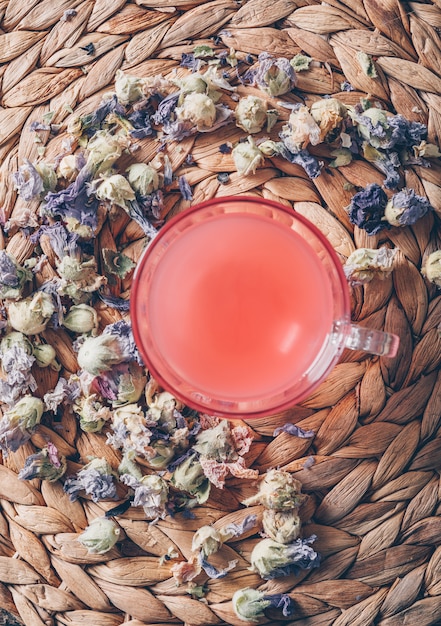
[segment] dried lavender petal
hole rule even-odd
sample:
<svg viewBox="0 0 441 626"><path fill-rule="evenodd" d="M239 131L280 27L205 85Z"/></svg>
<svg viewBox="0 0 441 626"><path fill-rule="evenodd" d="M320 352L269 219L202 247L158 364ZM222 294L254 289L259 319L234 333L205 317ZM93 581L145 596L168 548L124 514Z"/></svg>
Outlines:
<svg viewBox="0 0 441 626"><path fill-rule="evenodd" d="M42 178L32 163L26 159L24 163L17 172L13 173L12 176L15 186L19 193L21 198L27 202L36 199L38 199L44 190L44 184Z"/></svg>
<svg viewBox="0 0 441 626"><path fill-rule="evenodd" d="M190 186L185 176L181 176L178 178L179 188L179 189L184 200L191 201L193 198L193 194Z"/></svg>
<svg viewBox="0 0 441 626"><path fill-rule="evenodd" d="M291 435L296 436L300 438L311 438L315 435L314 431L310 430L305 430L301 428L294 424L287 423L282 426L275 429L273 433L273 437L275 437L282 432L285 432Z"/></svg>
<svg viewBox="0 0 441 626"><path fill-rule="evenodd" d="M387 197L385 193L378 184L372 183L357 193L353 196L349 208L349 218L352 223L365 230L369 234L375 234L388 227L388 223L384 219L384 213L387 202Z"/></svg>

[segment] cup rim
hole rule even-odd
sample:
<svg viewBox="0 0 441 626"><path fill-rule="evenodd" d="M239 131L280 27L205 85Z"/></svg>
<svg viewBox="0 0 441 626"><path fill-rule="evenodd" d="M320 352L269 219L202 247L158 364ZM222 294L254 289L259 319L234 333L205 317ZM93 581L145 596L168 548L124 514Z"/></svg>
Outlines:
<svg viewBox="0 0 441 626"><path fill-rule="evenodd" d="M159 230L158 234L150 241L137 262L132 281L130 299L130 312L132 328L134 339L145 365L149 372L161 386L179 400L188 406L200 412L232 419L242 416L246 419L266 416L279 413L292 407L299 403L310 395L324 379L337 362L344 347L346 328L350 323L350 301L348 285L341 262L332 246L324 234L309 220L291 208L283 205L273 200L243 195L215 197L201 202L187 208L169 219ZM330 257L340 283L341 289L342 306L344 313L338 321L342 322L340 344L317 381L313 383L302 393L293 398L287 398L271 407L261 408L253 408L248 411L241 408L224 408L211 407L194 399L185 396L185 392L181 392L159 372L147 353L136 319L135 304L142 289L141 278L148 259L159 242L164 239L175 226L192 215L203 211L208 208L223 204L237 203L238 201L249 205L260 204L285 213L311 231L321 243ZM214 400L219 403L219 399Z"/></svg>

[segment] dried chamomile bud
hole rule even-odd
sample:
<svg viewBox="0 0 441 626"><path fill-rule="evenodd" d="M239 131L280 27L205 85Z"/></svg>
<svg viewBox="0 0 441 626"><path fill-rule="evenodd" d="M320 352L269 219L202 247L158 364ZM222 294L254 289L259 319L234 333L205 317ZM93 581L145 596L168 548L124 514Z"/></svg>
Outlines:
<svg viewBox="0 0 441 626"><path fill-rule="evenodd" d="M99 375L100 373L111 369L113 365L120 363L125 360L125 355L118 339L115 335L107 334L103 334L96 337L88 337L81 346L78 355L78 362L81 368L94 375Z"/></svg>
<svg viewBox="0 0 441 626"><path fill-rule="evenodd" d="M131 188L142 196L147 196L159 189L162 184L162 177L152 165L145 163L136 163L128 167L126 171Z"/></svg>
<svg viewBox="0 0 441 626"><path fill-rule="evenodd" d="M24 480L29 480L37 478L51 482L55 482L65 474L67 467L66 458L60 455L54 443L48 442L47 446L37 453L29 456L26 460L23 468L19 473L18 478Z"/></svg>
<svg viewBox="0 0 441 626"><path fill-rule="evenodd" d="M266 599L264 593L252 588L248 588L244 589L240 589L234 593L232 600L234 612L241 620L252 623L257 623L261 617L264 617L264 610L271 606L271 601Z"/></svg>
<svg viewBox="0 0 441 626"><path fill-rule="evenodd" d="M297 513L297 508L283 511L279 511L272 509L264 509L262 521L265 534L270 538L279 543L284 544L292 543L295 540L300 536L301 528L301 520Z"/></svg>
<svg viewBox="0 0 441 626"><path fill-rule="evenodd" d="M299 506L305 498L301 493L301 483L292 476L289 472L274 469L267 472L264 478L260 484L258 493L244 501L243 504L247 506L257 504L261 504L266 508L280 511L292 509Z"/></svg>
<svg viewBox="0 0 441 626"><path fill-rule="evenodd" d="M365 284L369 282L376 276L381 279L385 278L392 272L394 259L398 250L383 247L378 249L360 248L354 251L348 258L343 267L346 276L348 280L352 285Z"/></svg>
<svg viewBox="0 0 441 626"><path fill-rule="evenodd" d="M135 193L127 179L120 174L115 174L106 178L105 178L95 191L95 195L102 200L107 200L120 207L127 208L127 203L135 199Z"/></svg>
<svg viewBox="0 0 441 626"><path fill-rule="evenodd" d="M115 81L115 92L119 102L124 105L130 104L138 100L144 96L143 87L145 81L141 78L127 74L118 69L116 72Z"/></svg>
<svg viewBox="0 0 441 626"><path fill-rule="evenodd" d="M32 353L36 360L36 364L40 367L51 367L58 372L61 368L60 364L56 360L56 352L52 345L48 344L37 344L33 346L33 351Z"/></svg>
<svg viewBox="0 0 441 626"><path fill-rule="evenodd" d="M236 169L239 175L243 175L246 176L250 174L254 174L259 166L263 164L264 160L264 156L259 147L257 147L252 137L248 135L248 141L240 142L232 149L232 154Z"/></svg>
<svg viewBox="0 0 441 626"><path fill-rule="evenodd" d="M259 132L263 127L267 120L267 106L264 100L255 96L250 95L240 99L235 110L236 125L245 131L250 134Z"/></svg>
<svg viewBox="0 0 441 626"><path fill-rule="evenodd" d="M216 108L212 99L208 96L202 93L198 93L194 92L186 95L180 107L177 107L175 111L177 119L180 119L189 121L196 127L198 131L203 131L212 127L216 119Z"/></svg>
<svg viewBox="0 0 441 626"><path fill-rule="evenodd" d="M96 394L93 394L87 397L81 396L75 400L73 407L74 412L80 417L80 426L83 431L88 432L100 432L106 422L109 422L112 418L112 414L111 410L100 402Z"/></svg>
<svg viewBox="0 0 441 626"><path fill-rule="evenodd" d="M200 528L194 533L192 541L192 551L201 553L203 557L207 557L217 552L223 544L223 540L220 532L211 526L205 525Z"/></svg>
<svg viewBox="0 0 441 626"><path fill-rule="evenodd" d="M63 318L62 325L72 332L79 333L87 333L96 331L98 327L98 316L96 310L91 306L83 303L78 305L73 305L70 309L67 315Z"/></svg>
<svg viewBox="0 0 441 626"><path fill-rule="evenodd" d="M26 298L15 302L8 303L8 314L10 325L16 330L26 335L32 335L40 333L44 331L49 320L55 311L55 307L53 301L52 296L44 292L39 291Z"/></svg>
<svg viewBox="0 0 441 626"><path fill-rule="evenodd" d="M121 532L119 526L112 520L105 517L100 517L94 519L85 530L78 536L78 541L87 548L90 553L95 554L103 554L107 552L115 545L119 538Z"/></svg>
<svg viewBox="0 0 441 626"><path fill-rule="evenodd" d="M388 223L396 227L412 225L427 213L432 207L426 198L417 195L413 189L406 188L393 195L386 205L384 216Z"/></svg>
<svg viewBox="0 0 441 626"><path fill-rule="evenodd" d="M181 464L176 467L171 477L171 483L178 489L189 492L190 494L195 496L199 504L205 503L209 496L210 488L210 482L206 477L201 466L196 457L196 455L191 455L184 460Z"/></svg>
<svg viewBox="0 0 441 626"><path fill-rule="evenodd" d="M441 250L437 250L428 255L424 262L422 267L421 272L427 279L430 282L441 288Z"/></svg>
<svg viewBox="0 0 441 626"><path fill-rule="evenodd" d="M0 299L17 299L21 297L24 285L29 281L32 280L32 272L19 264L13 256L4 250L0 250Z"/></svg>
<svg viewBox="0 0 441 626"><path fill-rule="evenodd" d="M300 569L310 569L319 565L320 561L320 557L309 545L315 541L316 537L312 536L307 539L298 539L290 544L280 544L268 538L258 542L255 546L250 556L251 564L250 570L256 572L263 578L267 580L295 573Z"/></svg>
<svg viewBox="0 0 441 626"><path fill-rule="evenodd" d="M11 331L0 340L0 357L4 356L11 348L16 347L23 349L26 354L31 355L33 351L33 347L31 343L23 333L15 331Z"/></svg>

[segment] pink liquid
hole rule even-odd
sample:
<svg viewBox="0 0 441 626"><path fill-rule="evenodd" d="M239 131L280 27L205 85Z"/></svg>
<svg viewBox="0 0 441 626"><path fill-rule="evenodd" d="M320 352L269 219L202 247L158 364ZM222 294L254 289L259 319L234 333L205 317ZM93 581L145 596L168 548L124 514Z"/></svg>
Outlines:
<svg viewBox="0 0 441 626"><path fill-rule="evenodd" d="M168 246L155 271L148 299L137 312L141 334L145 325L143 311L148 315L151 335L156 348L175 375L196 388L201 394L233 401L267 397L286 389L303 376L318 355L332 326L332 294L327 273L312 248L297 233L265 216L238 213L216 216L194 224Z"/></svg>

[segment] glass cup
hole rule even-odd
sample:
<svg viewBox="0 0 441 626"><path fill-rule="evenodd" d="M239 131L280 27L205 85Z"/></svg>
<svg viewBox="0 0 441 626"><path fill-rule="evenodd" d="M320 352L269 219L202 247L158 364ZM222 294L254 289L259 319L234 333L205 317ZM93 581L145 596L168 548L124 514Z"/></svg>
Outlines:
<svg viewBox="0 0 441 626"><path fill-rule="evenodd" d="M400 338L394 335L351 324L349 290L340 260L323 234L309 221L292 210L275 202L259 198L240 196L213 199L191 207L169 220L146 248L136 268L131 293L131 315L134 337L145 364L158 383L187 405L195 409L212 415L247 418L274 414L301 402L318 386L337 362L344 348L390 357L396 354Z"/></svg>

